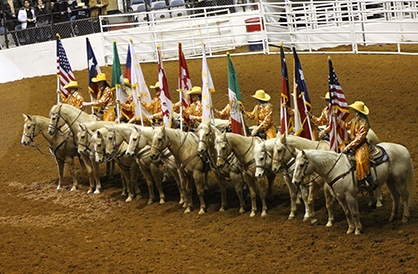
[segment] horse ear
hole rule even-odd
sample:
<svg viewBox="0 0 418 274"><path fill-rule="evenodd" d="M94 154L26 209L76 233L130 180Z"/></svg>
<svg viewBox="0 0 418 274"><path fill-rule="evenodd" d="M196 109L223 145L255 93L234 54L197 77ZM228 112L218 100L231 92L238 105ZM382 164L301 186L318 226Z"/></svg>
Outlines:
<svg viewBox="0 0 418 274"><path fill-rule="evenodd" d="M226 130L224 131L222 136L224 137L222 138L226 138L226 135L227 131Z"/></svg>
<svg viewBox="0 0 418 274"><path fill-rule="evenodd" d="M100 130L98 130L96 131L97 137L102 138L102 132L101 134Z"/></svg>
<svg viewBox="0 0 418 274"><path fill-rule="evenodd" d="M81 124L79 125L81 129L85 131L87 129L85 125L83 124Z"/></svg>
<svg viewBox="0 0 418 274"><path fill-rule="evenodd" d="M24 114L22 114L26 122L28 120L32 121L32 120L31 116Z"/></svg>
<svg viewBox="0 0 418 274"><path fill-rule="evenodd" d="M297 155L301 150L300 150L297 148L295 148L295 154ZM304 152L302 149L302 153L304 154Z"/></svg>
<svg viewBox="0 0 418 274"><path fill-rule="evenodd" d="M280 137L280 142L283 144L287 143L286 142L286 133L284 134Z"/></svg>

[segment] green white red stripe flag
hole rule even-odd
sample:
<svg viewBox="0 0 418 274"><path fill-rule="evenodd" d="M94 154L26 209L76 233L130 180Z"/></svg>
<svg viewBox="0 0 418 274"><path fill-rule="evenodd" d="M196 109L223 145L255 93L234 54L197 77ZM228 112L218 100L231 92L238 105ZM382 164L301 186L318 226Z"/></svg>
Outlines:
<svg viewBox="0 0 418 274"><path fill-rule="evenodd" d="M206 58L205 44L202 43L202 109L203 107L202 114L202 123L210 123L211 120L213 116L212 115L212 106L211 93L215 91L213 83L210 72L208 66Z"/></svg>
<svg viewBox="0 0 418 274"><path fill-rule="evenodd" d="M240 112L240 106L242 103L238 81L235 69L232 63L229 52L227 53L228 63L228 90L230 109L230 114L232 130L233 133L242 134L242 122Z"/></svg>

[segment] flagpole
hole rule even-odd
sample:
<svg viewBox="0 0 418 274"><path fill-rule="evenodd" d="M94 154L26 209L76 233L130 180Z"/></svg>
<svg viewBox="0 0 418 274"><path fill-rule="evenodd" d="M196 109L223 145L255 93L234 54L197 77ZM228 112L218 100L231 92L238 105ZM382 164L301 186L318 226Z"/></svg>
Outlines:
<svg viewBox="0 0 418 274"><path fill-rule="evenodd" d="M245 126L245 122L244 121L242 112L240 110L240 117L242 122L243 132L245 137L247 137L247 134Z"/></svg>
<svg viewBox="0 0 418 274"><path fill-rule="evenodd" d="M89 89L90 101L91 102L95 101L93 99L93 97L91 91ZM94 108L95 107L91 106L91 113L93 116L94 112Z"/></svg>
<svg viewBox="0 0 418 274"><path fill-rule="evenodd" d="M61 103L60 102L60 98L61 96L60 92L61 94L60 87L60 76L58 73L57 78L57 104Z"/></svg>
<svg viewBox="0 0 418 274"><path fill-rule="evenodd" d="M120 123L121 112L120 109L120 105L121 104L117 103L117 111L118 119L118 123ZM121 87L117 85L115 87L117 93L119 92L120 94L121 90Z"/></svg>
<svg viewBox="0 0 418 274"><path fill-rule="evenodd" d="M182 55L182 47L180 41L179 44L179 76L178 87L180 95L179 94L180 102L180 130L183 131L183 98L182 81L182 68L181 64L182 60L181 61Z"/></svg>
<svg viewBox="0 0 418 274"><path fill-rule="evenodd" d="M141 100L141 98L143 97L139 96L139 102L140 114L141 126L144 126L143 119L142 105ZM137 95L137 97L140 92L140 90L138 93L138 84L135 84L134 91L135 91Z"/></svg>

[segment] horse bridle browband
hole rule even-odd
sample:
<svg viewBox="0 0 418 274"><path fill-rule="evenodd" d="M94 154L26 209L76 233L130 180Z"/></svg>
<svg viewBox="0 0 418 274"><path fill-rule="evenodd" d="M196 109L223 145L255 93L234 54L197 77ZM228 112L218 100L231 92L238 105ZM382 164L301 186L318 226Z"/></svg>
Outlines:
<svg viewBox="0 0 418 274"><path fill-rule="evenodd" d="M70 123L61 115L61 113L62 103L59 108L58 112L51 114L53 115L57 114L57 118L58 117L55 123L55 126L49 124L49 128L52 128L57 131L60 132L61 135L63 135L67 132L63 132L62 133L61 128L57 128L58 124L60 118L62 118L67 125L68 125L68 130L66 131L71 131L71 129L72 125L76 122L83 112L81 109L80 111L76 118Z"/></svg>

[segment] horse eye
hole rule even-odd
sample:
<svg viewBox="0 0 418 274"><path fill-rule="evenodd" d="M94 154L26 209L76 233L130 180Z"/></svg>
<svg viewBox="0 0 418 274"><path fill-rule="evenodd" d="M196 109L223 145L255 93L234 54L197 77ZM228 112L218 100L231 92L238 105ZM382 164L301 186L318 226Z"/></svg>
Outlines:
<svg viewBox="0 0 418 274"><path fill-rule="evenodd" d="M161 143L162 139L162 138L158 138L158 139Z"/></svg>
<svg viewBox="0 0 418 274"><path fill-rule="evenodd" d="M222 150L225 150L226 148L227 147L222 147Z"/></svg>
<svg viewBox="0 0 418 274"><path fill-rule="evenodd" d="M264 159L264 157L262 157L261 156L260 161L263 161Z"/></svg>
<svg viewBox="0 0 418 274"><path fill-rule="evenodd" d="M52 120L55 120L57 118L53 117L52 116Z"/></svg>
<svg viewBox="0 0 418 274"><path fill-rule="evenodd" d="M133 141L137 141L137 138L133 138Z"/></svg>
<svg viewBox="0 0 418 274"><path fill-rule="evenodd" d="M109 138L111 141L113 137L111 136Z"/></svg>

